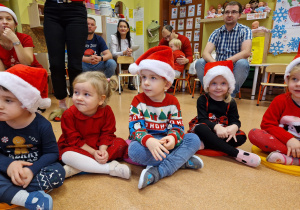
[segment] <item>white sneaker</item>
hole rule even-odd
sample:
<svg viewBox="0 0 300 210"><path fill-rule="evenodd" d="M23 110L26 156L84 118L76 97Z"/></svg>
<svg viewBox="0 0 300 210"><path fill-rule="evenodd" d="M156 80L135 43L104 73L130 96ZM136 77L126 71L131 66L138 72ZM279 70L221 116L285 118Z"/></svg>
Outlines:
<svg viewBox="0 0 300 210"><path fill-rule="evenodd" d="M65 177L66 178L67 178L77 174L81 172L82 171L68 165L64 165L63 167L65 170L65 174L66 172Z"/></svg>
<svg viewBox="0 0 300 210"><path fill-rule="evenodd" d="M131 171L129 167L128 166L124 164L120 164L120 163L114 160L109 163L110 172L108 173L112 176L120 177L122 178L129 179L131 175Z"/></svg>

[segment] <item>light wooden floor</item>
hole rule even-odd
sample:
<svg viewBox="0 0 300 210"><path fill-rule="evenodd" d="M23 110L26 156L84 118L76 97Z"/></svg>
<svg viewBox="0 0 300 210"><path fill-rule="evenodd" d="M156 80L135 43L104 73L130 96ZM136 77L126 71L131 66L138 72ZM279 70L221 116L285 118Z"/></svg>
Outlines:
<svg viewBox="0 0 300 210"><path fill-rule="evenodd" d="M180 170L171 176L163 179L154 185L141 190L137 188L139 176L143 168L141 167L128 164L132 170L132 177L128 180L102 175L93 174L81 175L66 179L63 186L54 190L50 193L54 201L54 209L128 209L299 209L299 194L300 178L272 170L262 165L257 168L252 168L237 162L227 157L211 157L201 156L205 165L203 169L197 171L193 170ZM125 139L128 137L128 119L129 107L132 99L136 93L125 88L121 96L117 93L113 95L109 103L113 110L117 121L117 135ZM236 99L242 124L241 129L248 133L253 128L258 128L263 114L271 102L262 102L258 108L255 101L244 99ZM198 90L194 100L188 93L177 93L176 95L181 105L185 128L186 131L189 120L196 116L196 101L199 96ZM54 121L52 124L57 139L61 134L60 123ZM47 110L44 116L48 116L49 112L57 107L57 101L52 97L52 104L51 108ZM248 140L241 148L248 151L251 151L251 144ZM242 98L250 98L249 93L242 92Z"/></svg>

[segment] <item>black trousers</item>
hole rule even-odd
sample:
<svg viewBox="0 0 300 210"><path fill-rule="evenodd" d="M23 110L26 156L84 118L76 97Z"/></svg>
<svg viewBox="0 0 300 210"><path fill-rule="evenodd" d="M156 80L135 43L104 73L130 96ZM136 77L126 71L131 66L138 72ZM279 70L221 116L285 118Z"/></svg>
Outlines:
<svg viewBox="0 0 300 210"><path fill-rule="evenodd" d="M72 85L74 78L82 72L82 56L83 56L88 33L87 22L87 14L85 6L82 2L62 3L61 4L51 1L46 1L44 9L44 31L49 57L51 75L55 97L59 100L64 99L67 95L66 84L65 55L65 46L67 46L68 58L68 67L69 79L71 87L71 95L72 93Z"/></svg>
<svg viewBox="0 0 300 210"><path fill-rule="evenodd" d="M201 141L204 143L205 149L210 149L220 151L225 153L233 157L237 157L238 151L236 147L240 146L245 143L247 137L246 136L243 131L238 131L236 135L237 142L236 143L234 139L232 139L228 142L226 142L226 138L224 139L218 137L215 132L210 129L206 124L200 124L195 127L195 134L197 134Z"/></svg>

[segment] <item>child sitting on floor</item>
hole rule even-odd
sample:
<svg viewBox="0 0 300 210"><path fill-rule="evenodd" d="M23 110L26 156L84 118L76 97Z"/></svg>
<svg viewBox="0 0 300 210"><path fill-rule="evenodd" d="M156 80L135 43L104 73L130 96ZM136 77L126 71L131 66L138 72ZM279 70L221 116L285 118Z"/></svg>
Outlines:
<svg viewBox="0 0 300 210"><path fill-rule="evenodd" d="M43 108L47 108L52 104L48 97L47 72L44 68L35 68L19 64L12 67L5 72L0 72L0 176L0 202L8 203L26 207L28 209L52 209L53 203L51 196L45 193L44 190L50 190L58 187L62 185L65 177L65 172L58 160L58 149L55 136L52 129L51 123L37 112L38 107Z"/></svg>
<svg viewBox="0 0 300 210"><path fill-rule="evenodd" d="M286 84L288 85L289 92L280 95L274 98L274 99L265 113L261 123L261 129L252 129L249 133L249 140L255 145L265 152L271 152L267 158L267 161L274 163L278 163L286 165L299 165L300 151L300 79L300 43L299 46L298 53L293 61L288 65L284 76Z"/></svg>
<svg viewBox="0 0 300 210"><path fill-rule="evenodd" d="M173 96L164 92L171 86L174 79L174 62L171 48L166 46L157 46L150 49L140 56L135 63L130 65L129 69L130 73L140 75L142 83L142 88L144 92L134 97L130 109L129 125L130 139L133 140L129 146L129 156L132 161L148 167L142 171L137 188L141 189L151 184L155 183L166 176L170 176L180 168L188 168L197 169L203 167L203 162L198 156L194 155L200 146L200 139L194 134L184 134L184 129L179 101Z"/></svg>
<svg viewBox="0 0 300 210"><path fill-rule="evenodd" d="M234 158L239 162L243 163L249 166L255 167L259 166L261 160L258 155L238 149L237 147L245 143L246 139L245 133L239 129L241 125L235 100L230 97L235 87L235 79L233 73L233 62L229 60L225 61L211 62L206 64L204 70L203 84L206 94L199 97L197 101L198 123L194 129L194 131L204 143L205 148L223 152Z"/></svg>
<svg viewBox="0 0 300 210"><path fill-rule="evenodd" d="M61 122L62 134L58 142L60 158L66 164L64 167L66 171L66 177L82 172L107 174L127 179L130 178L131 172L128 166L114 160L120 158L127 157L127 151L128 145L122 138L118 138L114 133L116 129L115 127L116 123L114 114L110 106L106 105L114 90L117 88L118 84L115 76L107 79L103 73L95 71L93 72L86 72L81 74L76 77L73 83L74 90L73 97L73 105L63 113Z"/></svg>

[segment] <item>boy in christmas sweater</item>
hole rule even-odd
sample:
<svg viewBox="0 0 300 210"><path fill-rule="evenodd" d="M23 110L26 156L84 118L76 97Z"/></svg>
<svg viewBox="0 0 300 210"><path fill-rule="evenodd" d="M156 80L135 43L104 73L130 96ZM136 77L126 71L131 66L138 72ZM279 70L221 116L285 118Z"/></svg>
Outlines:
<svg viewBox="0 0 300 210"><path fill-rule="evenodd" d="M174 62L171 48L164 46L158 46L150 49L141 56L135 63L130 65L129 70L131 74L140 74L142 82L142 88L144 92L134 97L130 109L129 125L130 139L133 140L129 146L129 156L131 160L142 165L147 165L147 168L142 171L139 181L138 188L141 189L156 182L164 177L171 175L180 168L188 168L197 169L203 167L203 162L199 157L194 155L200 146L200 141L196 134L184 134L184 129L179 102L174 96L164 93L171 85L174 80L175 75L174 70Z"/></svg>

